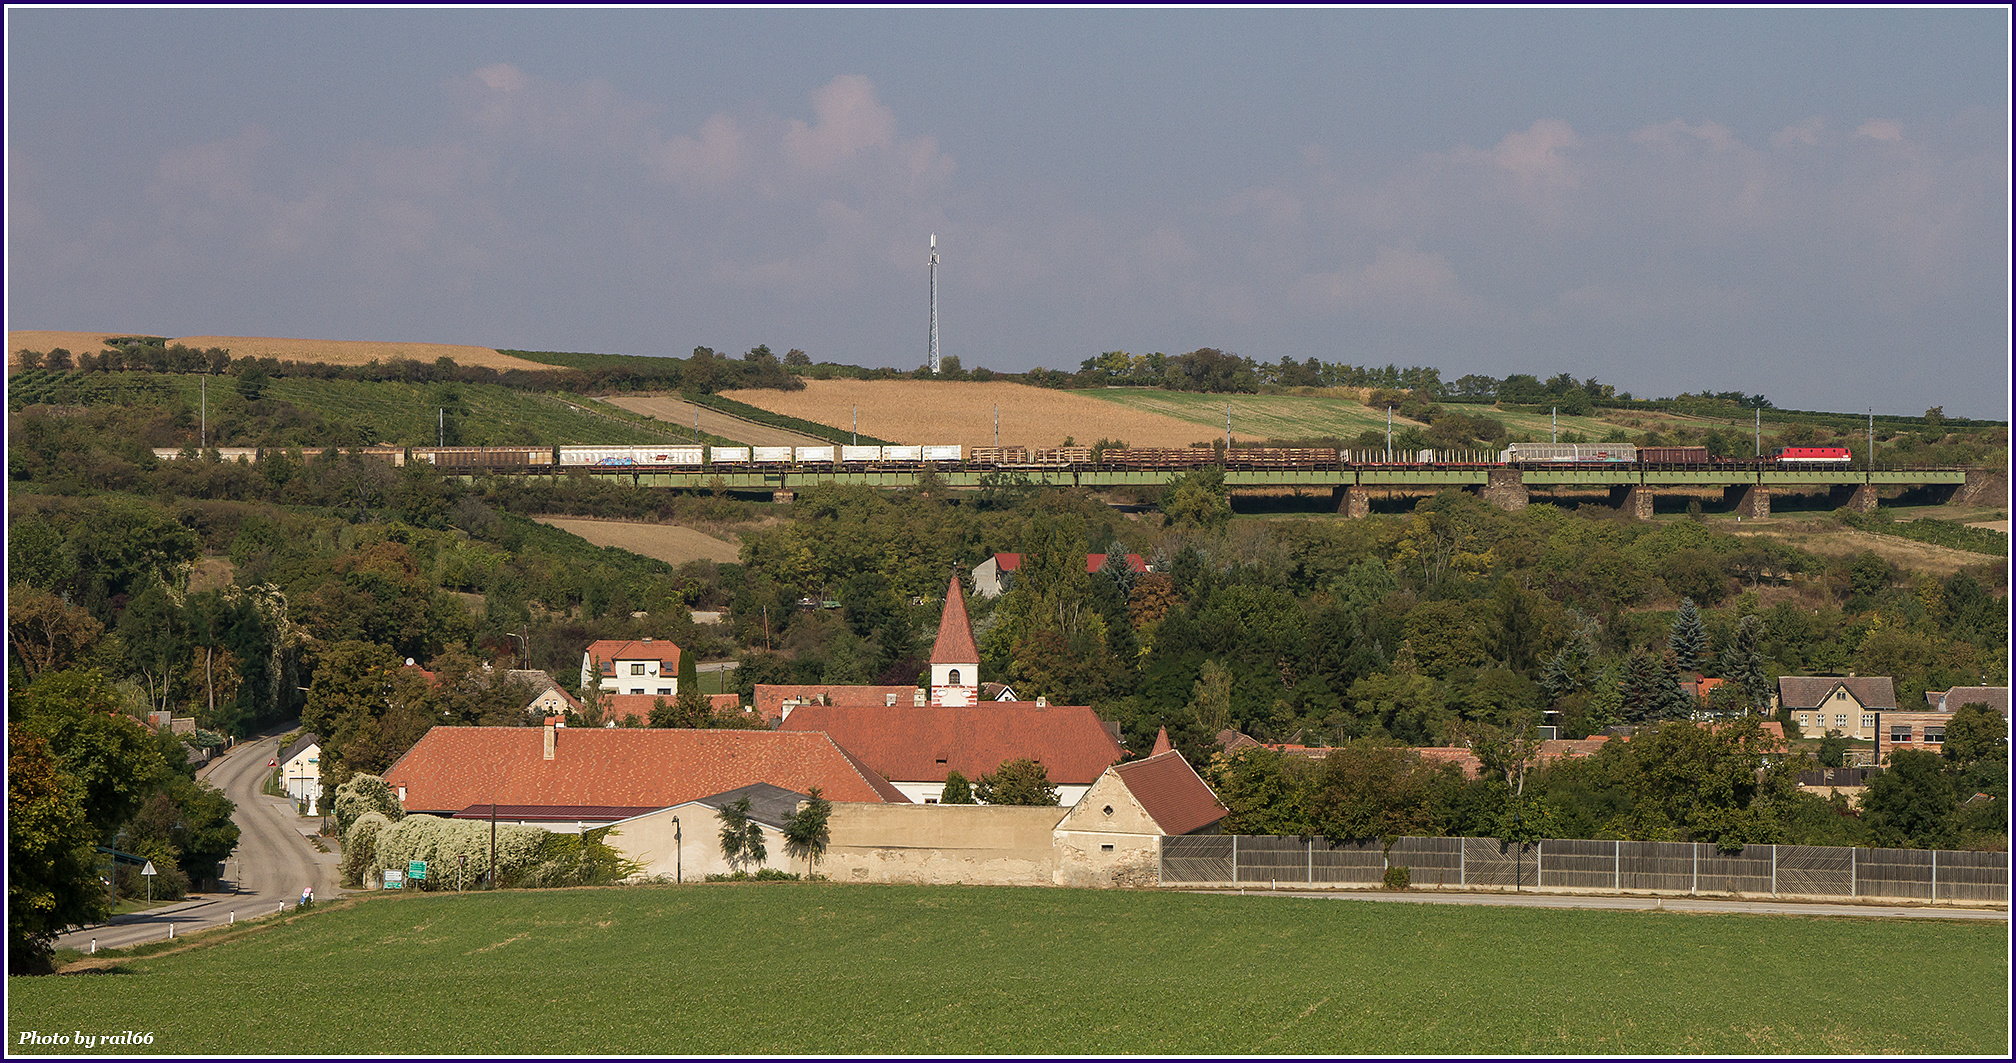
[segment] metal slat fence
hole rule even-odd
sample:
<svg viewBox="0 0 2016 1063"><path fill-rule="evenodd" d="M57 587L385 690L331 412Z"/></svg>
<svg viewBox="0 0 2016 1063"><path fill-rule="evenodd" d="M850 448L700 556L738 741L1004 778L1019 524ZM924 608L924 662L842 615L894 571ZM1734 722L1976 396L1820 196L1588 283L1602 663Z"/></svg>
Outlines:
<svg viewBox="0 0 2016 1063"><path fill-rule="evenodd" d="M2009 855L2004 853L1761 845L1726 853L1713 844L1569 839L1544 840L1521 847L1490 838L1400 838L1388 849L1376 842L1334 845L1321 837L1211 836L1162 838L1159 882L1165 886L1372 886L1381 884L1387 867L1407 866L1413 887L1540 888L1593 892L1703 893L1785 897L1916 900L1934 903L2008 903Z"/></svg>

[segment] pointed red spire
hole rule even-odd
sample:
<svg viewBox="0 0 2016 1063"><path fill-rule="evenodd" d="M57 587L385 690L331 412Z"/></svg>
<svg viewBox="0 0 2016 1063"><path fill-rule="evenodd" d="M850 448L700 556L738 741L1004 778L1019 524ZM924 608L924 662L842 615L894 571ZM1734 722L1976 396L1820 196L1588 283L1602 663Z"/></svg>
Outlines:
<svg viewBox="0 0 2016 1063"><path fill-rule="evenodd" d="M977 666L980 656L973 636L960 582L955 572L951 578L938 632L930 658L930 664L963 664Z"/></svg>
<svg viewBox="0 0 2016 1063"><path fill-rule="evenodd" d="M1158 730L1158 735L1149 756L1153 756L1172 751L1174 747L1170 739L1165 725Z"/></svg>

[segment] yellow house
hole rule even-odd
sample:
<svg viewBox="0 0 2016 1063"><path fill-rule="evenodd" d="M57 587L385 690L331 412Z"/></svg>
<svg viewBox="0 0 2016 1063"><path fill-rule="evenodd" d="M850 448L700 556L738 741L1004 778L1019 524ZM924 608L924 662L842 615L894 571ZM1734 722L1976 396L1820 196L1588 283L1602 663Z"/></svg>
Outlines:
<svg viewBox="0 0 2016 1063"><path fill-rule="evenodd" d="M1806 736L1817 737L1831 730L1853 739L1872 740L1877 736L1877 713L1893 713L1898 709L1891 677L1850 677L1780 677L1777 704L1788 711Z"/></svg>

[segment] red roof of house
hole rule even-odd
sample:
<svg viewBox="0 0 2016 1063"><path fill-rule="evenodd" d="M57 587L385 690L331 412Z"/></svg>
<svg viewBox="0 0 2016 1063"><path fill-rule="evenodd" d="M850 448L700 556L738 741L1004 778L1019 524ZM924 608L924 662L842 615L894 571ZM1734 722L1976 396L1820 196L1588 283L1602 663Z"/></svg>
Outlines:
<svg viewBox="0 0 2016 1063"><path fill-rule="evenodd" d="M620 722L627 718L635 718L640 724L648 725L651 711L660 699L672 705L676 700L674 696L662 695L604 694L603 703L608 714L607 718ZM719 714L738 713L741 709L739 696L732 693L707 695L710 711Z"/></svg>
<svg viewBox="0 0 2016 1063"><path fill-rule="evenodd" d="M411 811L458 812L475 804L610 806L662 808L762 781L803 793L816 784L831 801L909 803L902 793L823 734L717 729L557 728L554 760L544 759L544 727L434 727L384 774L389 785L406 788L405 807Z"/></svg>
<svg viewBox="0 0 2016 1063"><path fill-rule="evenodd" d="M1466 778L1473 780L1479 777L1481 767L1481 760L1468 747L1413 747L1412 752L1416 753L1423 761L1433 765L1448 763L1456 765Z"/></svg>
<svg viewBox="0 0 2016 1063"><path fill-rule="evenodd" d="M1188 834L1222 820L1228 813L1210 789L1178 752L1173 750L1141 760L1114 766L1114 770L1163 834L1172 836Z"/></svg>
<svg viewBox="0 0 2016 1063"><path fill-rule="evenodd" d="M1120 746L1089 707L986 702L965 706L803 706L780 725L784 732L822 731L887 779L909 782L942 782L953 769L972 779L996 771L1004 761L1025 758L1042 762L1052 784L1088 785L1123 755Z"/></svg>
<svg viewBox="0 0 2016 1063"><path fill-rule="evenodd" d="M976 664L981 658L973 638L962 589L956 573L951 578L938 633L930 659L931 664Z"/></svg>
<svg viewBox="0 0 2016 1063"><path fill-rule="evenodd" d="M597 640L585 648L585 656L610 668L618 661L659 660L661 673L676 675L681 650L675 643L654 639L633 640Z"/></svg>
<svg viewBox="0 0 2016 1063"><path fill-rule="evenodd" d="M783 717L785 701L796 699L805 705L828 698L835 705L884 705L892 695L900 706L913 704L919 688L907 685L887 686L812 684L754 684L755 709L774 727Z"/></svg>
<svg viewBox="0 0 2016 1063"><path fill-rule="evenodd" d="M1165 726L1158 728L1158 733L1150 753L1150 757L1172 751L1174 748Z"/></svg>
<svg viewBox="0 0 2016 1063"><path fill-rule="evenodd" d="M1149 567L1139 554L1127 554L1126 559L1127 567L1134 573L1148 573ZM1090 574L1098 572L1104 564L1108 555L1101 553L1087 554L1086 567L1086 572Z"/></svg>
<svg viewBox="0 0 2016 1063"><path fill-rule="evenodd" d="M1023 557L1018 553L995 553L992 558L996 563L998 572L1011 572L1018 571Z"/></svg>

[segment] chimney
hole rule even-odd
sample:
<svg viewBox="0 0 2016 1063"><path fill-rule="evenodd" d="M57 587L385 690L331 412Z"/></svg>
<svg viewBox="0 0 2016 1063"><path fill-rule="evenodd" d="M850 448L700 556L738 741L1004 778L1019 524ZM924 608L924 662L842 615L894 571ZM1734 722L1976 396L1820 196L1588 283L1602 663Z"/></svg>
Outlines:
<svg viewBox="0 0 2016 1063"><path fill-rule="evenodd" d="M647 644L653 642L652 637L646 636L641 639L642 642Z"/></svg>
<svg viewBox="0 0 2016 1063"><path fill-rule="evenodd" d="M544 760L549 761L555 760L556 736L556 725L550 718L543 729L544 739Z"/></svg>
<svg viewBox="0 0 2016 1063"><path fill-rule="evenodd" d="M1036 705L1040 708L1048 706L1048 701L1046 696L1039 695L1036 700Z"/></svg>
<svg viewBox="0 0 2016 1063"><path fill-rule="evenodd" d="M885 696L885 707L893 707L896 703L897 694L893 693L887 693Z"/></svg>
<svg viewBox="0 0 2016 1063"><path fill-rule="evenodd" d="M922 706L926 705L926 692L920 688L913 695L913 707Z"/></svg>

